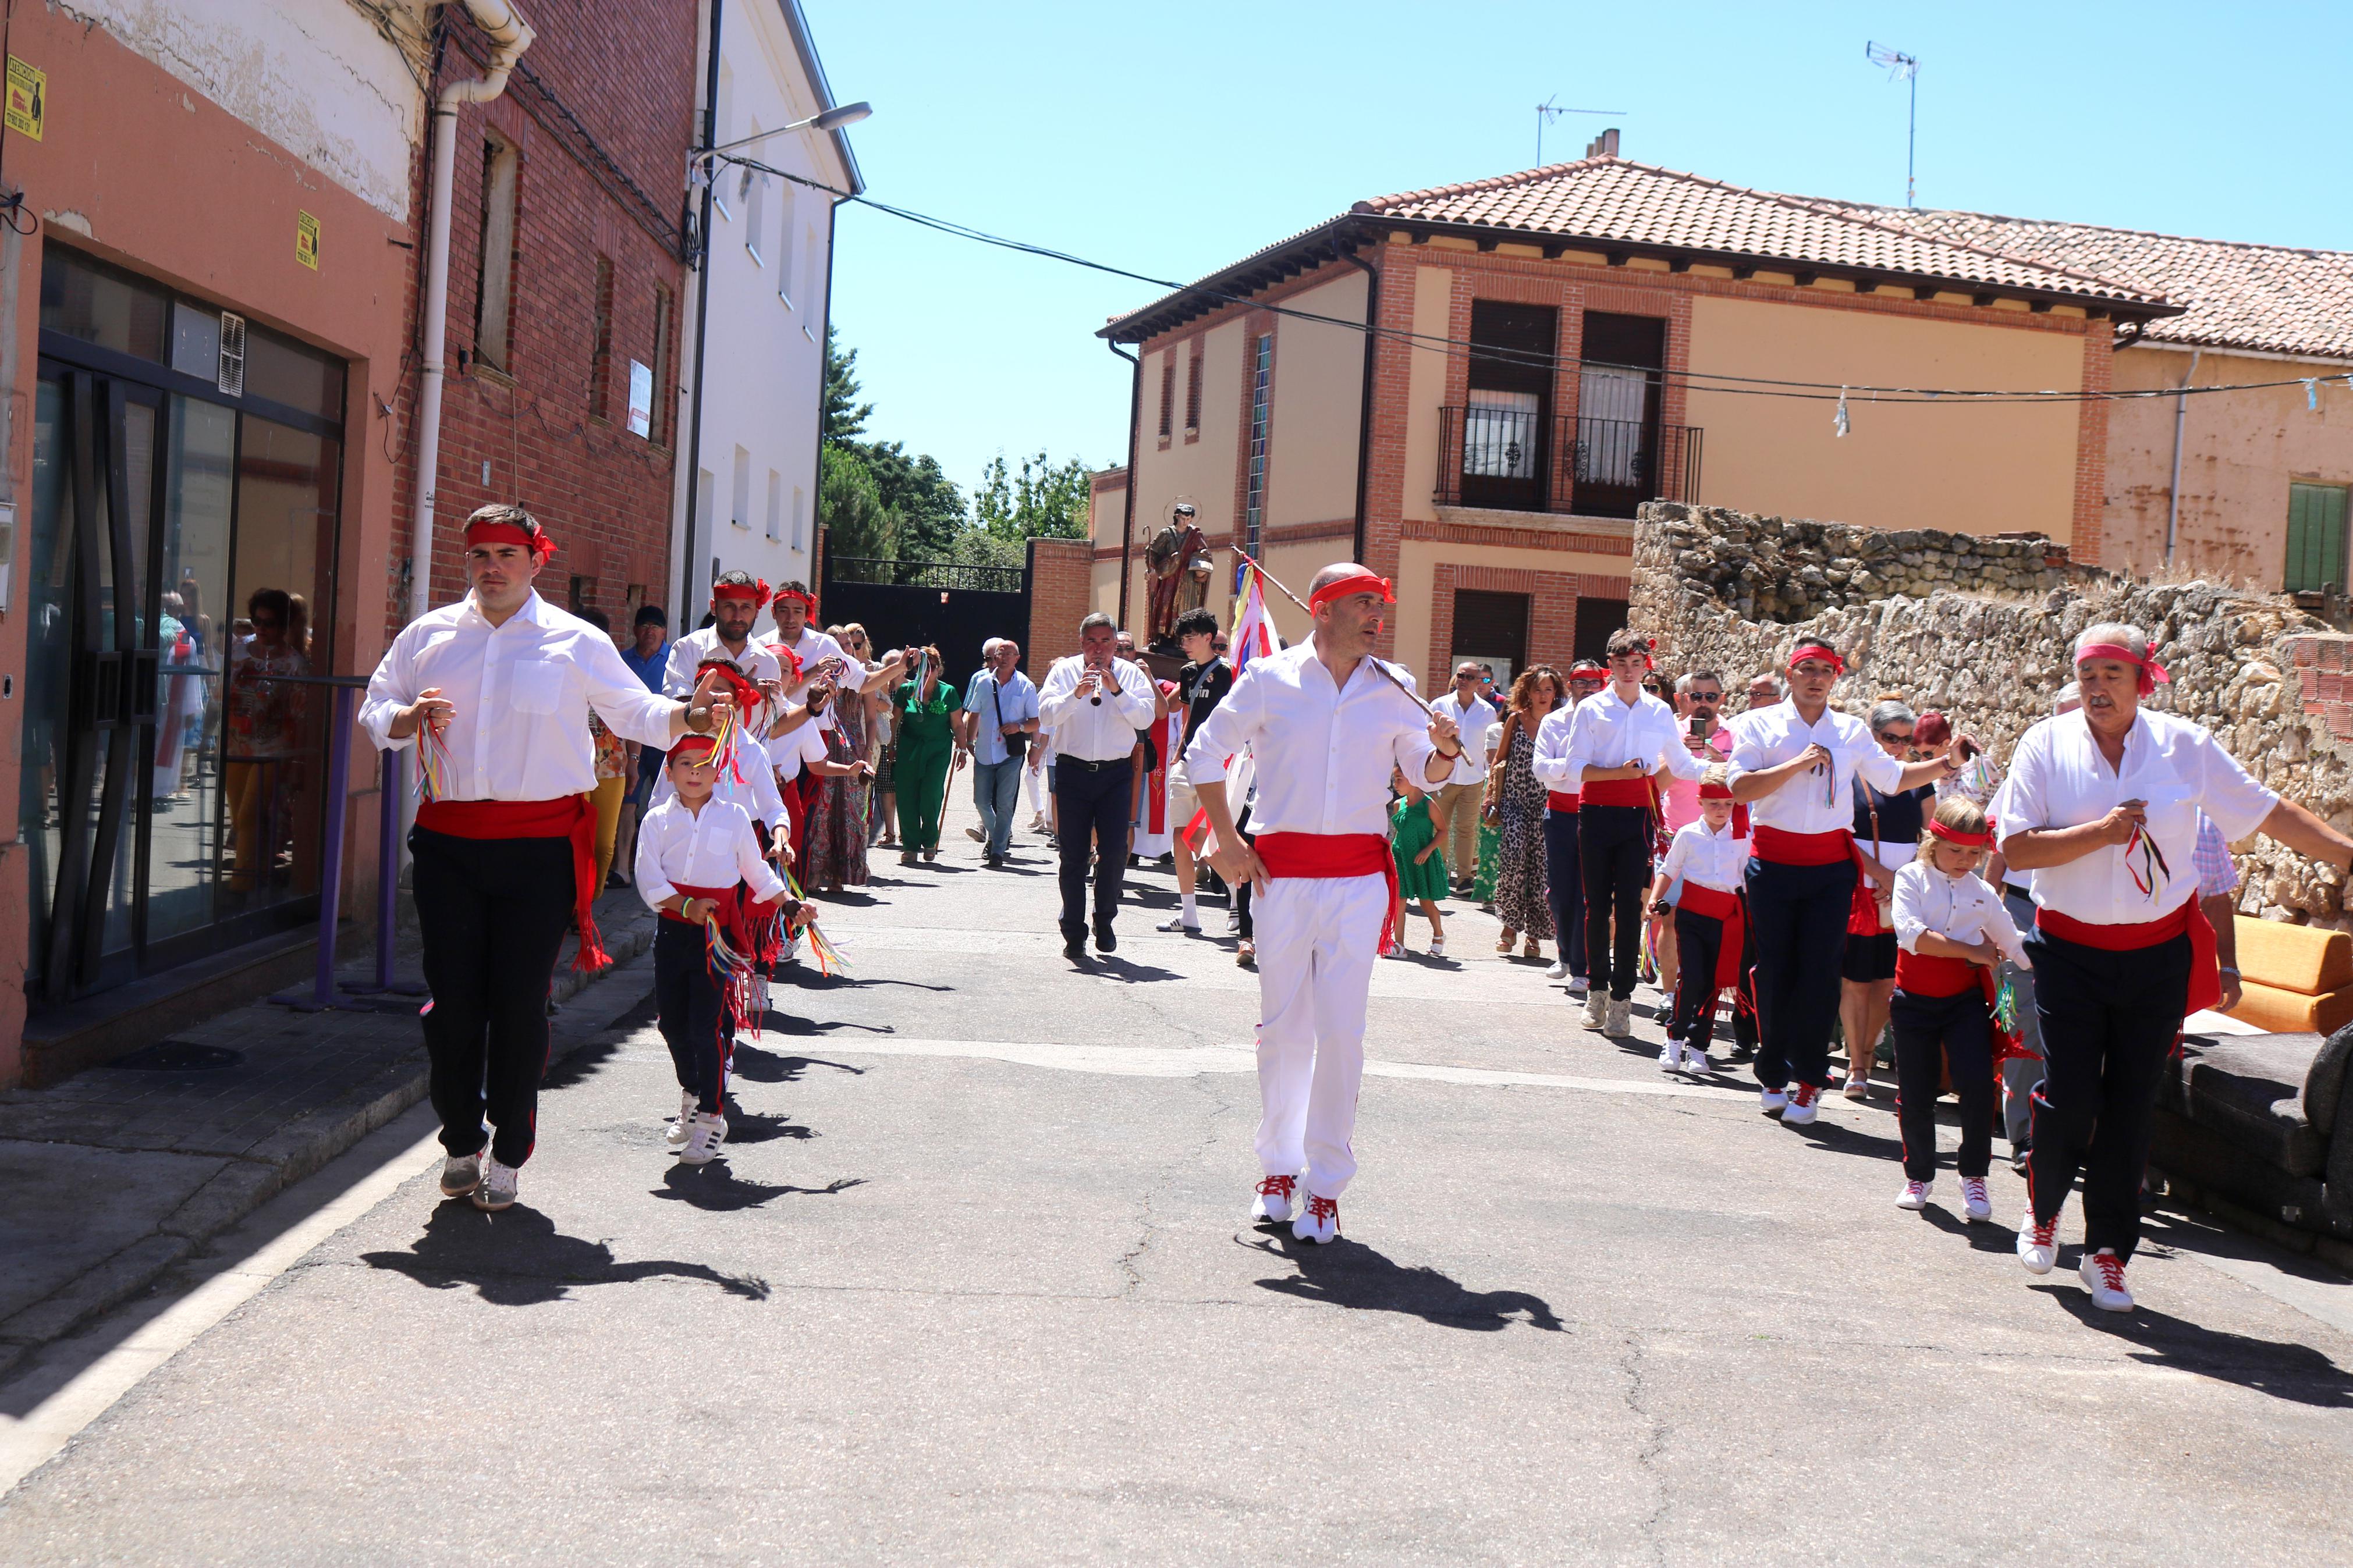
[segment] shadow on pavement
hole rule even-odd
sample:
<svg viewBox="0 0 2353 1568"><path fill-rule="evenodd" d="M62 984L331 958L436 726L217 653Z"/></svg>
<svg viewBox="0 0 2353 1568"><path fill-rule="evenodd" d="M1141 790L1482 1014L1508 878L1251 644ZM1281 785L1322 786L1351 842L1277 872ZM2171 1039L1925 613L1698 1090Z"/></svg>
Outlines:
<svg viewBox="0 0 2353 1568"><path fill-rule="evenodd" d="M754 1083L778 1084L797 1082L804 1077L807 1068L814 1066L827 1067L854 1076L863 1076L867 1069L818 1058L779 1055L740 1042L734 1055L732 1077Z"/></svg>
<svg viewBox="0 0 2353 1568"><path fill-rule="evenodd" d="M723 1156L700 1167L674 1164L665 1173L661 1186L650 1191L658 1198L682 1202L705 1212L737 1212L759 1207L782 1195L830 1195L864 1183L860 1178L840 1178L822 1188L811 1188L746 1181L734 1177Z"/></svg>
<svg viewBox="0 0 2353 1568"><path fill-rule="evenodd" d="M1976 1251L1997 1254L2015 1255L2016 1234L1998 1223L1968 1223L1965 1216L1942 1208L1940 1200L1931 1199L1931 1206L1919 1212L1922 1221L1947 1234L1963 1237Z"/></svg>
<svg viewBox="0 0 2353 1568"><path fill-rule="evenodd" d="M1090 955L1083 967L1086 971L1127 983L1150 983L1181 979L1181 975L1176 972L1154 965L1134 963L1116 956L1096 952Z"/></svg>
<svg viewBox="0 0 2353 1568"><path fill-rule="evenodd" d="M1514 1290L1474 1292L1432 1268L1404 1268L1376 1250L1344 1237L1330 1244L1295 1242L1285 1228L1267 1230L1255 1241L1237 1240L1238 1244L1293 1262L1299 1271L1294 1277L1257 1280L1259 1288L1294 1298L1359 1310L1380 1310L1413 1315L1440 1326L1495 1332L1522 1319L1533 1328L1559 1332L1563 1324L1546 1301L1533 1294Z"/></svg>
<svg viewBox="0 0 2353 1568"><path fill-rule="evenodd" d="M470 1284L484 1301L500 1306L537 1306L565 1299L574 1287L631 1283L658 1277L703 1280L744 1300L764 1300L771 1294L765 1279L724 1274L703 1264L661 1259L619 1263L607 1243L562 1235L548 1216L522 1205L495 1215L481 1213L465 1203L452 1201L437 1207L411 1251L363 1253L359 1260L375 1268L403 1274L431 1289L451 1289Z"/></svg>
<svg viewBox="0 0 2353 1568"><path fill-rule="evenodd" d="M2316 1348L2294 1342L2269 1341L2205 1327L2137 1305L2129 1313L2110 1313L2093 1306L2086 1291L2063 1285L2042 1284L2032 1288L2048 1296L2087 1328L2133 1345L2131 1359L2146 1364L2185 1371L2295 1403L2327 1408L2353 1408L2353 1376Z"/></svg>

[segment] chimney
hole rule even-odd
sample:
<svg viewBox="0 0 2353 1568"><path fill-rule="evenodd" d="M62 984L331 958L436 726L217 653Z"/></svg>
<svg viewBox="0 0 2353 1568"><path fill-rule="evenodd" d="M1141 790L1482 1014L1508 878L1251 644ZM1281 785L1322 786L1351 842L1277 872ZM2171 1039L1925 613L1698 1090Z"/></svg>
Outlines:
<svg viewBox="0 0 2353 1568"><path fill-rule="evenodd" d="M1588 158L1601 156L1616 158L1620 155L1620 131L1615 127L1604 131L1588 144L1586 153Z"/></svg>

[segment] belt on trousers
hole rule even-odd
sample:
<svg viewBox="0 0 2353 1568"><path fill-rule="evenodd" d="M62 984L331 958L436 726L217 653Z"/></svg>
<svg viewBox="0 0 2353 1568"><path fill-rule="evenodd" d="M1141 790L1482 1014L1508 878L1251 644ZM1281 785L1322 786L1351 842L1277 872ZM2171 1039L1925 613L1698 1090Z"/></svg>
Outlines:
<svg viewBox="0 0 2353 1568"><path fill-rule="evenodd" d="M2047 908L2038 908L2034 921L2039 931L2068 942L2103 951L2122 952L2145 950L2187 933L2193 952L2184 1016L2212 1006L2221 997L2215 932L2194 896L2168 914L2152 921L2124 924L2099 924L2079 921Z"/></svg>
<svg viewBox="0 0 2353 1568"><path fill-rule="evenodd" d="M575 884L575 914L580 936L574 968L587 973L612 963L594 922L596 811L589 795L575 795L543 801L438 800L419 804L416 825L429 831L466 839L569 838L572 849Z"/></svg>
<svg viewBox="0 0 2353 1568"><path fill-rule="evenodd" d="M1271 832L1256 835L1251 843L1270 879L1335 879L1377 874L1385 877L1388 898L1378 952L1384 955L1393 950L1402 921L1398 875L1388 838L1380 834L1320 835L1292 832Z"/></svg>
<svg viewBox="0 0 2353 1568"><path fill-rule="evenodd" d="M1581 785L1580 799L1585 805L1651 809L1656 805L1655 781L1648 777L1639 779L1601 781L1588 781Z"/></svg>
<svg viewBox="0 0 2353 1568"><path fill-rule="evenodd" d="M1128 765L1132 760L1132 755L1100 761L1082 758L1062 753L1055 759L1056 764L1092 773L1103 772L1113 767Z"/></svg>
<svg viewBox="0 0 2353 1568"><path fill-rule="evenodd" d="M1803 867L1828 865L1851 858L1852 834L1844 828L1822 833L1800 834L1761 824L1755 828L1754 852L1757 858L1773 864Z"/></svg>
<svg viewBox="0 0 2353 1568"><path fill-rule="evenodd" d="M1746 912L1744 900L1736 893L1705 886L1685 879L1677 908L1719 921L1723 926L1714 979L1716 992L1737 984L1745 936Z"/></svg>
<svg viewBox="0 0 2353 1568"><path fill-rule="evenodd" d="M1550 809L1567 814L1577 814L1580 808L1580 795L1576 792L1547 791L1547 805Z"/></svg>

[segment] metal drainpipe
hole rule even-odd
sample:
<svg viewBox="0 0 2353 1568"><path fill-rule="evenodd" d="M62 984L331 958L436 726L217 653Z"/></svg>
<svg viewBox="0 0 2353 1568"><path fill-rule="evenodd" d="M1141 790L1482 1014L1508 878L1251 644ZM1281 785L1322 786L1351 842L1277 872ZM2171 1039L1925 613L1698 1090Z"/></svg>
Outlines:
<svg viewBox="0 0 2353 1568"><path fill-rule="evenodd" d="M448 83L438 92L432 111L434 139L428 212L428 258L424 309L422 358L417 420L416 500L412 533L411 615L421 616L430 608L430 577L438 456L439 423L444 385L452 190L459 109L466 103L486 103L502 95L515 62L534 39L533 31L504 0L462 0L470 17L490 37L495 47L482 78Z"/></svg>
<svg viewBox="0 0 2353 1568"><path fill-rule="evenodd" d="M2169 566L2175 554L2187 405L2187 392L2202 354L2202 349L2193 349L2193 357L2177 396L2177 412L2174 435L2164 561Z"/></svg>
<svg viewBox="0 0 2353 1568"><path fill-rule="evenodd" d="M808 589L813 595L820 590L824 565L821 551L822 534L818 521L818 500L821 494L824 442L823 412L825 355L829 353L831 295L834 277L836 221L842 198L828 197L825 297L821 316L820 343L821 362L816 456L809 493Z"/></svg>
<svg viewBox="0 0 2353 1568"><path fill-rule="evenodd" d="M696 536L699 505L708 302L711 290L710 242L712 195L720 172L715 162L707 169L701 194L697 231L698 255L689 259L696 273L696 310L692 390L688 451L687 495L681 550L681 599L674 611L672 636L681 636L692 629L695 618ZM716 114L721 67L721 27L723 0L712 0L709 57L705 89L702 145L709 148L718 142Z"/></svg>
<svg viewBox="0 0 2353 1568"><path fill-rule="evenodd" d="M1124 352L1116 342L1106 342L1113 353L1132 363L1130 431L1127 458L1128 479L1124 488L1118 616L1120 627L1126 628L1128 622L1132 537L1137 480L1138 426L1142 376L1140 354Z"/></svg>
<svg viewBox="0 0 2353 1568"><path fill-rule="evenodd" d="M1382 279L1380 270L1362 259L1354 250L1338 251L1336 237L1334 244L1340 259L1363 269L1368 278L1364 341L1357 480L1352 559L1361 564L1366 552L1367 521L1366 516L1368 489L1369 459L1375 379L1376 332Z"/></svg>

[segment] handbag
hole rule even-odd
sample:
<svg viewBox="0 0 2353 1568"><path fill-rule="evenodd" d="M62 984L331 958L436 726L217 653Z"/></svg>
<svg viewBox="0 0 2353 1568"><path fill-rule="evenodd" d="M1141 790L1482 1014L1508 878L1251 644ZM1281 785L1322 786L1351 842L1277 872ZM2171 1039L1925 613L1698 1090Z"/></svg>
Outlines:
<svg viewBox="0 0 2353 1568"><path fill-rule="evenodd" d="M1877 889L1859 867L1852 899L1846 930L1852 935L1875 935L1893 931L1892 889ZM1859 777L1854 781L1870 819L1874 847L1882 845L1875 803L1868 784Z"/></svg>
<svg viewBox="0 0 2353 1568"><path fill-rule="evenodd" d="M1007 754L1007 760L1018 763L1025 758L1031 737L1027 731L1018 731L1011 733L1000 733L1000 740ZM984 671L984 677L987 679L993 710L1001 731L1003 722L998 704L998 688L1001 683Z"/></svg>

